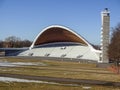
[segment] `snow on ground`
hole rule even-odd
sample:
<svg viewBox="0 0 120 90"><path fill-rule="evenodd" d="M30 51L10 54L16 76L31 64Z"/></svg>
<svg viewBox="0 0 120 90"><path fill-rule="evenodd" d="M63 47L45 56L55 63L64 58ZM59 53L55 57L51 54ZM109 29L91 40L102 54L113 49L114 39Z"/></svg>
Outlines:
<svg viewBox="0 0 120 90"><path fill-rule="evenodd" d="M33 83L39 83L50 84L59 85L72 86L80 86L76 84L63 84L52 82L43 81L33 80L21 79L17 78L5 77L0 77L0 82L20 82Z"/></svg>
<svg viewBox="0 0 120 90"><path fill-rule="evenodd" d="M40 81L31 80L23 79L14 78L8 77L0 77L0 81L3 82L34 82L39 83Z"/></svg>
<svg viewBox="0 0 120 90"><path fill-rule="evenodd" d="M36 65L39 66L37 65L41 66L45 66L47 64L41 63L37 63L25 62L0 62L0 66L5 67L9 67L22 66L29 66L34 65L34 66Z"/></svg>
<svg viewBox="0 0 120 90"><path fill-rule="evenodd" d="M0 62L0 66L5 67L15 67L16 65L11 64L13 63L5 62Z"/></svg>
<svg viewBox="0 0 120 90"><path fill-rule="evenodd" d="M15 65L40 65L40 63L36 63L26 62L15 62L10 64Z"/></svg>

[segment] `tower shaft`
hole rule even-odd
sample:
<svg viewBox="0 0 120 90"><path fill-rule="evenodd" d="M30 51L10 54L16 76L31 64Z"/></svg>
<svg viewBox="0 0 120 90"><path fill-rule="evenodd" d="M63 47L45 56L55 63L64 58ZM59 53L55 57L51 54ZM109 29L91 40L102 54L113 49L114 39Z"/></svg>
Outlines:
<svg viewBox="0 0 120 90"><path fill-rule="evenodd" d="M108 63L109 62L108 53L109 39L109 33L110 29L109 31L110 27L110 14L107 8L105 10L101 12L102 21L101 34L101 52L102 50L101 55L101 60L99 60L103 63Z"/></svg>

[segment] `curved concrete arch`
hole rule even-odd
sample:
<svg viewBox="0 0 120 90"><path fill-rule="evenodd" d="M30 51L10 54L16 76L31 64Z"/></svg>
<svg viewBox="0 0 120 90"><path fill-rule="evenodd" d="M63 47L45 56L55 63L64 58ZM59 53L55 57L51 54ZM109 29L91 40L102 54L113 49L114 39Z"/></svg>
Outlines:
<svg viewBox="0 0 120 90"><path fill-rule="evenodd" d="M30 47L31 50L34 46L45 44L47 43L51 43L54 42L52 43L57 42L73 42L80 43L84 45L91 46L89 47L94 48L88 43L90 42L86 42L88 41L83 38L83 37L76 33L72 30L66 27L58 25L51 25L53 26L49 26L42 30L37 36L34 40L31 46Z"/></svg>

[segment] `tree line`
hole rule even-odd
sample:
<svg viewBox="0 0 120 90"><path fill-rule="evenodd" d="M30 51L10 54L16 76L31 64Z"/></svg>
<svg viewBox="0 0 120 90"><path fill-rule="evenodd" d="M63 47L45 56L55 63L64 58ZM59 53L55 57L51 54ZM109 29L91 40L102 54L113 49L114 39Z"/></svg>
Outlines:
<svg viewBox="0 0 120 90"><path fill-rule="evenodd" d="M22 40L18 37L14 36L10 36L6 38L5 38L4 42L3 40L0 40L0 48L16 48L29 47L32 43L32 41L25 39L26 40Z"/></svg>

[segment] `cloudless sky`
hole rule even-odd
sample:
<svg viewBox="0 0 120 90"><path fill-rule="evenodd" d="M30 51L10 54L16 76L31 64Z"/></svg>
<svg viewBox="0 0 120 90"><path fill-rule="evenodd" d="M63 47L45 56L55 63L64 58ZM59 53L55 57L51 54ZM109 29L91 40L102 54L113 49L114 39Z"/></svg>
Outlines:
<svg viewBox="0 0 120 90"><path fill-rule="evenodd" d="M76 32L86 39L88 41L91 43L96 44L100 44L100 35L101 29L100 31L101 25L101 11L105 9L103 8L109 8L110 12L110 27L115 27L120 21L120 0L0 0L0 40L4 40L6 37L11 36L16 36L21 38L22 39L34 40L38 33L45 28L50 25L62 25L68 27Z"/></svg>

